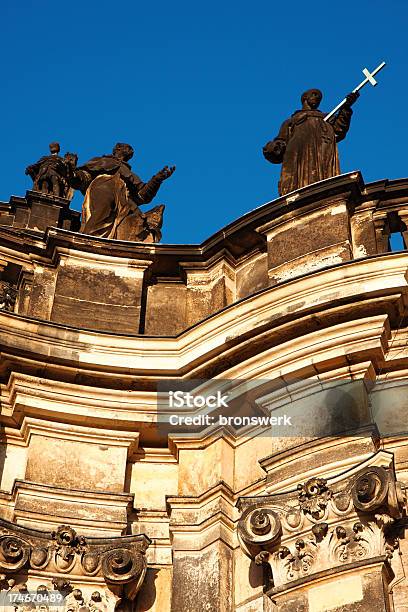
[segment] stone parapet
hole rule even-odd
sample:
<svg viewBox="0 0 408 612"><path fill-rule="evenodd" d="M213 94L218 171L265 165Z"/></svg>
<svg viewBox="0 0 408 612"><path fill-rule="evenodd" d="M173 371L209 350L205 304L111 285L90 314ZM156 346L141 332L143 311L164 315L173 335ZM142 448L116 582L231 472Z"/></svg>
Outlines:
<svg viewBox="0 0 408 612"><path fill-rule="evenodd" d="M1 257L5 264L0 280L8 282L17 295L14 312L81 328L150 335L175 335L227 307L270 286L280 285L293 279L349 262L388 252L390 235L398 232L407 241L408 197L408 180L384 181L365 185L360 174L355 172L322 181L257 208L226 227L200 245L146 244L104 239L68 231L78 229L76 211L70 211L68 200L28 191L26 198L12 198L9 208L25 206L33 211L36 206L48 211L47 215L31 212L42 220L40 224L18 225L4 221L7 215L0 216ZM69 223L62 219L73 216Z"/></svg>

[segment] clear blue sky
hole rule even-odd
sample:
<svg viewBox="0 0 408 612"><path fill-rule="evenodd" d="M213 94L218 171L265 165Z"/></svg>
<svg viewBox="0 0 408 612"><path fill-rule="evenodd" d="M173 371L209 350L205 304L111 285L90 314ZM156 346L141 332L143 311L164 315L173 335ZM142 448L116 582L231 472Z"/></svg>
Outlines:
<svg viewBox="0 0 408 612"><path fill-rule="evenodd" d="M242 214L276 197L280 167L265 162L261 147L276 134L282 121L298 108L300 93L310 87L320 87L324 93L321 110L329 110L362 79L362 67L373 68L383 59L389 64L380 74L377 88L366 87L356 105L351 130L339 147L343 173L360 168L366 182L384 178L396 178L408 175L407 160L408 125L405 118L408 88L407 31L408 15L407 0L361 0L336 2L264 1L151 2L91 0L58 2L46 0L18 2L3 0L0 8L2 31L0 42L3 90L1 100L0 199L8 201L10 194L23 195L32 182L24 174L25 167L47 153L49 141L58 140L64 151L78 152L80 164L94 156L109 152L116 141L130 142L136 151L131 166L145 180L166 164L177 164L177 171L163 186L154 203L166 203L163 242L199 242ZM75 197L73 207L80 209L81 195Z"/></svg>

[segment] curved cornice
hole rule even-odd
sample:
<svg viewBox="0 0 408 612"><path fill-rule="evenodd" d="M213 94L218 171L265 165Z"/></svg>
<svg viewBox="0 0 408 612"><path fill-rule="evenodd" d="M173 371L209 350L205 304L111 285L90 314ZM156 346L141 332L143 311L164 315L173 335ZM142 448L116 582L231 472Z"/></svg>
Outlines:
<svg viewBox="0 0 408 612"><path fill-rule="evenodd" d="M358 320L373 318L395 317L405 299L408 273L408 253L403 252L357 260L316 272L280 285L263 290L216 313L175 337L128 335L89 331L2 312L0 313L1 349L3 353L44 363L66 365L72 368L135 376L196 376L200 364L205 369L212 360L224 359L224 370L234 364L227 355L232 352L241 351L238 362L269 347L278 346L281 356L285 342L296 343L299 339L323 328L333 328L340 325L352 333L358 326Z"/></svg>

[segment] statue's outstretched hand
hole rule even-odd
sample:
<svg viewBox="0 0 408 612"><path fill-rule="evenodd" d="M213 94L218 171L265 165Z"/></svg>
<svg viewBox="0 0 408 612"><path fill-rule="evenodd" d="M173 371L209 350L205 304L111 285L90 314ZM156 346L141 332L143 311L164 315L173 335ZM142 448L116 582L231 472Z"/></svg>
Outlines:
<svg viewBox="0 0 408 612"><path fill-rule="evenodd" d="M158 172L156 176L162 181L163 181L169 178L174 172L176 168L176 166L165 166L163 169Z"/></svg>
<svg viewBox="0 0 408 612"><path fill-rule="evenodd" d="M346 96L347 104L347 106L351 107L356 101L359 97L360 96L359 92L352 92Z"/></svg>

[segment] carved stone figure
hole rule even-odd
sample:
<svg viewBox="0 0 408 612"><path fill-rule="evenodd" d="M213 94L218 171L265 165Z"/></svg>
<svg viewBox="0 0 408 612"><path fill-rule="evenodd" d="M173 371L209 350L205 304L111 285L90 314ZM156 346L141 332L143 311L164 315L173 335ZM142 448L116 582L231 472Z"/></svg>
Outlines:
<svg viewBox="0 0 408 612"><path fill-rule="evenodd" d="M65 612L78 612L82 609L88 610L85 604L85 601L82 594L82 590L75 588L67 597L65 603Z"/></svg>
<svg viewBox="0 0 408 612"><path fill-rule="evenodd" d="M64 156L65 168L65 174L62 178L62 189L63 197L72 201L75 191L70 184L73 179L74 169L76 168L78 159L78 155L70 152L66 152Z"/></svg>
<svg viewBox="0 0 408 612"><path fill-rule="evenodd" d="M33 190L60 197L72 199L73 193L70 184L70 178L72 171L76 164L77 158L76 154L66 153L64 157L59 156L60 146L58 142L53 142L49 145L50 155L42 157L34 164L27 167L25 173L31 177L33 181Z"/></svg>
<svg viewBox="0 0 408 612"><path fill-rule="evenodd" d="M99 591L94 591L92 594L89 602L88 605L90 612L106 612L107 610L107 605L102 599L102 597Z"/></svg>
<svg viewBox="0 0 408 612"><path fill-rule="evenodd" d="M0 281L0 310L11 312L13 312L17 294L17 290L8 283L4 281Z"/></svg>
<svg viewBox="0 0 408 612"><path fill-rule="evenodd" d="M328 122L324 121L325 114L318 110L322 97L322 92L317 89L310 89L301 95L302 109L297 111L283 123L277 137L265 145L263 149L263 154L268 161L275 164L282 163L282 169L279 184L280 196L318 181L340 174L339 158L336 143L344 139L349 129L352 113L351 107L359 96L358 92L352 93L346 96L347 103Z"/></svg>
<svg viewBox="0 0 408 612"><path fill-rule="evenodd" d="M15 586L16 582L17 581L13 578L9 578L4 574L0 574L0 591L4 590L9 591Z"/></svg>
<svg viewBox="0 0 408 612"><path fill-rule="evenodd" d="M75 170L71 186L80 190L85 196L82 211L82 221L81 232L106 238L150 242L158 242L161 237L162 214L165 206L158 206L146 213L142 213L139 206L150 202L156 195L162 182L173 174L175 167L165 167L145 183L132 171L128 161L133 157L133 149L129 144L117 143L114 148L112 154L94 158Z"/></svg>

